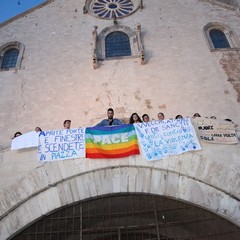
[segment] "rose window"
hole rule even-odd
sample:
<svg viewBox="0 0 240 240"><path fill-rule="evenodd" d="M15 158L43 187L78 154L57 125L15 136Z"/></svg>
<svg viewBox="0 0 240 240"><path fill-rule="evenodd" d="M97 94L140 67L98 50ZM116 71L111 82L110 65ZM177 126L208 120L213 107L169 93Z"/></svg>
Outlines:
<svg viewBox="0 0 240 240"><path fill-rule="evenodd" d="M91 4L90 11L93 14L98 17L108 19L122 18L129 15L135 11L139 6L139 1L133 0L93 0Z"/></svg>

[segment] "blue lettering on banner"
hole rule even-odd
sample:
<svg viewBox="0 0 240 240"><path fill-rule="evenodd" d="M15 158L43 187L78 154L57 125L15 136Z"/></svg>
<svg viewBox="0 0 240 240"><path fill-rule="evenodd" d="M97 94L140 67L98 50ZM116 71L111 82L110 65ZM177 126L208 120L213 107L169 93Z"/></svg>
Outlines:
<svg viewBox="0 0 240 240"><path fill-rule="evenodd" d="M48 137L45 137L45 141L44 142L45 144L48 143Z"/></svg>
<svg viewBox="0 0 240 240"><path fill-rule="evenodd" d="M181 136L175 137L168 139L166 139L166 143L167 143L170 144L168 143L181 142L182 140L186 140L194 137L192 136L194 135L188 134L184 135Z"/></svg>
<svg viewBox="0 0 240 240"><path fill-rule="evenodd" d="M81 128L77 129L73 129L61 130L57 130L53 131L53 130L48 131L44 131L40 133L40 135L49 136L65 135L72 134L84 134L84 130Z"/></svg>
<svg viewBox="0 0 240 240"><path fill-rule="evenodd" d="M39 160L45 161L50 160L56 160L60 159L73 158L84 157L85 155L85 129L81 128L77 129L58 130L52 131L45 131L43 132L45 133L40 136L40 141L38 149Z"/></svg>
<svg viewBox="0 0 240 240"><path fill-rule="evenodd" d="M84 148L83 143L79 142L72 142L68 143L55 143L47 144L45 145L46 151L45 151L46 153L51 152L68 151L72 150L76 149L74 150L79 150Z"/></svg>
<svg viewBox="0 0 240 240"><path fill-rule="evenodd" d="M182 129L178 130L174 130L169 132L164 132L163 135L166 136L170 136L178 134L180 134L185 130L180 130Z"/></svg>
<svg viewBox="0 0 240 240"><path fill-rule="evenodd" d="M83 134L76 134L74 135L66 135L60 136L62 135L57 135L54 137L54 141L57 142L72 142L81 141L83 138L84 137Z"/></svg>
<svg viewBox="0 0 240 240"><path fill-rule="evenodd" d="M160 147L161 145L165 145L164 144L161 140L160 138L159 140L155 140L154 143L155 148L156 147Z"/></svg>
<svg viewBox="0 0 240 240"><path fill-rule="evenodd" d="M56 159L60 159L71 158L78 157L78 155L76 151L72 150L73 151L64 151L52 153L52 155L51 155L53 160Z"/></svg>
<svg viewBox="0 0 240 240"><path fill-rule="evenodd" d="M185 119L168 120L158 121L154 121L146 123L139 123L134 125L137 133L139 142L141 146L143 153L148 160L154 160L161 159L167 156L178 154L188 151L196 150L201 149L199 144L193 127L189 118L183 118Z"/></svg>
<svg viewBox="0 0 240 240"><path fill-rule="evenodd" d="M145 128L145 130L148 131L146 128L147 127L153 127L153 130L150 131L157 131L155 130L159 128L159 125L163 130L172 129L172 128L188 126L189 124L189 119L185 118L182 119L169 120L165 120L161 121L156 120L149 122L143 122L138 124L138 127L142 129L143 128Z"/></svg>
<svg viewBox="0 0 240 240"><path fill-rule="evenodd" d="M149 127L158 125L162 124L162 121L154 120L155 121L147 122L143 122L140 124L137 125L141 128L145 127Z"/></svg>
<svg viewBox="0 0 240 240"><path fill-rule="evenodd" d="M39 134L39 138L41 135L45 136L45 132L43 131L42 130Z"/></svg>
<svg viewBox="0 0 240 240"><path fill-rule="evenodd" d="M40 154L40 160L46 160L46 154Z"/></svg>

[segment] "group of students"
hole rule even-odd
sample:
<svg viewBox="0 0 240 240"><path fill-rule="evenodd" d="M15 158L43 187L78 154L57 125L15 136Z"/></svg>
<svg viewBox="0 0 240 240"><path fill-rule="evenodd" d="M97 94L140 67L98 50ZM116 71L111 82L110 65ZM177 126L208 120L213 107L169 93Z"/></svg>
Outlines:
<svg viewBox="0 0 240 240"><path fill-rule="evenodd" d="M133 113L130 118L129 122L130 124L144 122L149 122L150 120L149 116L147 114L143 114L142 116L142 120L140 117L137 113ZM164 113L160 112L157 116L160 121L165 119L165 117ZM198 113L196 113L191 117L194 118L200 117L202 116ZM175 118L176 119L180 119L184 117L181 115L177 115ZM233 123L234 122L230 119L225 119L225 121L228 121ZM209 117L212 119L218 119L214 116ZM173 119L173 118L169 118L172 119Z"/></svg>
<svg viewBox="0 0 240 240"><path fill-rule="evenodd" d="M125 124L123 121L117 118L114 118L114 110L111 108L110 107L107 111L107 119L104 119L95 126L107 126L120 125ZM136 113L132 113L129 120L129 124L145 122L147 122L151 121L149 116L148 114L144 114L143 113L142 118ZM71 125L71 120L65 120L63 123L64 130L65 129L70 129ZM160 112L159 112L157 116L160 121L164 120L166 118L165 117L164 113ZM16 132L13 137L13 139L23 134L20 132ZM201 117L199 113L195 113L192 117L193 118ZM39 132L43 130L39 127L36 127L34 131ZM183 116L182 115L178 115L174 118L177 119L183 118ZM225 120L233 123L234 124L231 119L225 119ZM212 115L211 119L216 119L216 117Z"/></svg>
<svg viewBox="0 0 240 240"><path fill-rule="evenodd" d="M142 120L140 117L137 113L133 113L130 118L129 122L130 124L144 122L149 122L150 120L149 116L147 114L143 114L142 116ZM164 113L160 112L157 116L160 121L165 119L165 117ZM191 117L194 118L200 117L202 116L198 113L196 113ZM176 119L180 119L184 117L181 115L177 115L175 118ZM231 122L233 123L234 122L230 119L225 119L223 120ZM211 116L210 119L218 119L214 116ZM173 118L169 118L172 119L173 119ZM206 118L208 118L207 116Z"/></svg>
<svg viewBox="0 0 240 240"><path fill-rule="evenodd" d="M137 123L145 122L149 122L150 120L150 118L148 114L143 114L142 116L142 120L140 117L137 113L133 113L130 118L129 121L130 124ZM165 117L164 113L160 112L157 116L160 121L165 119ZM178 115L174 118L177 119L183 118L183 116L182 115Z"/></svg>

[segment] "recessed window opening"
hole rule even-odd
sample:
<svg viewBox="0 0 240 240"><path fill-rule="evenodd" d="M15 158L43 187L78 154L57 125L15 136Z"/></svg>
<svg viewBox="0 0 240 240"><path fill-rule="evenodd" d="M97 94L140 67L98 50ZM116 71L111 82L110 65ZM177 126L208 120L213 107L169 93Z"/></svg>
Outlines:
<svg viewBox="0 0 240 240"><path fill-rule="evenodd" d="M1 69L7 69L16 67L17 60L19 55L19 50L14 48L12 49L11 49L7 51L6 52L3 57L3 60L1 65Z"/></svg>
<svg viewBox="0 0 240 240"><path fill-rule="evenodd" d="M118 6L116 4L112 3L107 6L111 9L116 9Z"/></svg>
<svg viewBox="0 0 240 240"><path fill-rule="evenodd" d="M131 50L130 43L128 35L123 32L119 31L116 31L111 33L106 36L105 42L106 58L116 57L127 56L131 56Z"/></svg>
<svg viewBox="0 0 240 240"><path fill-rule="evenodd" d="M230 45L225 34L220 30L216 29L212 29L214 30L211 30L209 34L211 39L214 46L214 48L230 48Z"/></svg>

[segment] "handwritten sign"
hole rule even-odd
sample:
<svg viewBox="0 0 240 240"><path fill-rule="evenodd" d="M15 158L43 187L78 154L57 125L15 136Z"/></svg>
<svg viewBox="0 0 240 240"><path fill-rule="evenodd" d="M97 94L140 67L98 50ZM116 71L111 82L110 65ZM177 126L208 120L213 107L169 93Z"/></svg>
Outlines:
<svg viewBox="0 0 240 240"><path fill-rule="evenodd" d="M42 131L39 135L38 160L42 161L49 161L69 159L85 157L85 128L76 128L74 129L58 130L46 131Z"/></svg>
<svg viewBox="0 0 240 240"><path fill-rule="evenodd" d="M197 134L201 140L211 143L229 144L233 144L238 143L238 139L237 139L235 130L234 125L233 123L227 121L215 119L197 118L192 120L197 133Z"/></svg>
<svg viewBox="0 0 240 240"><path fill-rule="evenodd" d="M182 118L184 119L168 120L158 121L154 121L146 123L142 123L134 124L142 151L146 159L150 161L153 160L158 160L163 158L167 156L180 154L189 151L202 149L201 148L194 129L189 118Z"/></svg>

